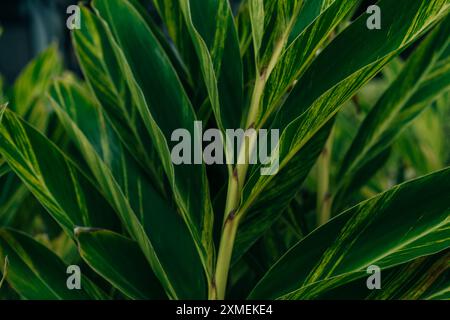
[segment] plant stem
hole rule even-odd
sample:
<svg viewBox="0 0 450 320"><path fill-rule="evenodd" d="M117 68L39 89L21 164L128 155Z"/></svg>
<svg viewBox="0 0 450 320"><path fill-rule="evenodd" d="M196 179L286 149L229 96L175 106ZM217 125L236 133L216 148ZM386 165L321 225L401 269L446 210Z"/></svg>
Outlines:
<svg viewBox="0 0 450 320"><path fill-rule="evenodd" d="M331 218L331 206L332 202L330 190L330 167L331 157L333 142L333 137L334 135L332 131L322 152L318 160L317 169L317 220L318 227L324 224Z"/></svg>
<svg viewBox="0 0 450 320"><path fill-rule="evenodd" d="M239 208L242 193L248 169L249 162L248 160L257 142L257 133L250 136L246 136L244 141L241 146L238 156L238 163L235 167L229 181L227 197L225 208L224 221L214 278L212 279L216 294L211 296L216 299L223 300L225 296L228 276L235 239L240 220L248 208ZM268 79L280 57L287 40L288 35L292 26L290 25L288 29L280 38L277 42L272 56L267 66L259 71L259 75L256 79L246 123L246 129L253 129L257 120L261 101Z"/></svg>
<svg viewBox="0 0 450 320"><path fill-rule="evenodd" d="M219 252L216 269L215 275L215 279L217 294L217 299L222 300L225 298L225 294L228 276L229 269L231 261L234 243L239 223L239 218L235 213L231 213L226 220L223 230L220 242Z"/></svg>
<svg viewBox="0 0 450 320"><path fill-rule="evenodd" d="M262 96L266 83L266 75L267 69L262 71L260 75L257 78L255 82L255 86L253 92L250 106L246 124L247 128L254 126L254 122L256 119L258 115L259 107Z"/></svg>
<svg viewBox="0 0 450 320"><path fill-rule="evenodd" d="M239 223L239 217L243 213L236 210L238 210L248 168L248 155L252 154L254 146L257 140L256 134L251 136L246 136L242 144L238 154L238 161L229 180L225 210L223 228L220 243L216 268L214 280L217 292L217 299L222 300L225 298L225 294L228 275L236 234ZM266 74L264 71L256 81L249 112L247 119L247 129L252 128L257 117L259 106L266 82Z"/></svg>
<svg viewBox="0 0 450 320"><path fill-rule="evenodd" d="M217 294L215 298L222 300L225 298L225 294L229 269L231 262L232 254L237 231L240 219L245 213L243 210L239 211L238 210L240 204L241 196L248 168L247 154L251 154L257 140L256 134L246 138L246 141L242 144L238 159L238 163L245 163L236 165L230 180L229 183L223 227L220 243L214 281Z"/></svg>

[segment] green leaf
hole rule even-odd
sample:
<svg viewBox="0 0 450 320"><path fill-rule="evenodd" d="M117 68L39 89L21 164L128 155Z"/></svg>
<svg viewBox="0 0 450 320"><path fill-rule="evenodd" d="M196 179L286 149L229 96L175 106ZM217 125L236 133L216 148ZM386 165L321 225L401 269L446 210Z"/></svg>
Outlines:
<svg viewBox="0 0 450 320"><path fill-rule="evenodd" d="M10 224L13 220L16 214L25 200L29 193L27 189L20 180L15 174L10 172L5 176L0 178L1 189L0 192L0 226L10 226ZM6 163L4 167L7 167L9 172L9 168Z"/></svg>
<svg viewBox="0 0 450 320"><path fill-rule="evenodd" d="M56 45L53 45L43 52L29 63L19 76L14 84L12 104L14 109L20 116L24 116L33 111L33 105L42 98L42 93L46 91L52 80L61 73L62 66L62 62Z"/></svg>
<svg viewBox="0 0 450 320"><path fill-rule="evenodd" d="M411 127L406 130L398 140L397 145L399 149L400 157L404 157L406 163L413 168L416 174L426 174L443 167L448 160L449 142L447 138L448 134L444 119L448 118L448 100L445 95L450 96L450 90L439 98L429 107L412 123Z"/></svg>
<svg viewBox="0 0 450 320"><path fill-rule="evenodd" d="M171 160L171 150L175 145L171 138L173 131L180 128L188 130L193 140L198 140L194 133L194 124L196 117L191 104L170 61L153 34L137 11L127 1L109 0L95 0L93 3L100 16L105 20L109 27L108 36L120 65L121 70L131 90L132 96L147 129L156 147L173 192L175 200L200 252L203 264L210 275L213 256L212 229L213 215L205 169L203 165L192 165L174 166Z"/></svg>
<svg viewBox="0 0 450 320"><path fill-rule="evenodd" d="M279 1L257 0L250 0L250 16L253 35L253 41L255 56L259 73L264 73L264 69L273 69L273 57L278 57L286 44L293 28L305 3L305 0L283 0Z"/></svg>
<svg viewBox="0 0 450 320"><path fill-rule="evenodd" d="M296 40L299 35L303 33L303 31L311 25L321 14L323 12L329 8L336 0L305 0L303 5L292 29L291 33L289 37L289 44Z"/></svg>
<svg viewBox="0 0 450 320"><path fill-rule="evenodd" d="M448 35L450 31L450 17L447 17L423 42L410 58L400 74L367 115L342 163L337 180L340 181L341 194L349 192L348 185L354 184L353 179L361 183L361 168L365 166L369 170L374 170L366 164L378 156L391 145L394 140L410 122L424 110L443 91L450 89L450 62L449 57L442 57L450 42ZM435 67L440 59L444 60L437 71ZM339 207L340 203L334 203Z"/></svg>
<svg viewBox="0 0 450 320"><path fill-rule="evenodd" d="M283 54L268 80L261 107L260 116L258 126L263 125L282 102L284 96L294 87L296 82L309 66L312 62L321 46L322 46L342 20L347 17L349 13L357 7L360 1L352 1L338 0L327 6L330 1L323 1L311 0L306 2L305 7L300 13L297 29L298 34Z"/></svg>
<svg viewBox="0 0 450 320"><path fill-rule="evenodd" d="M382 10L384 23L390 27L375 31L370 30L366 27L367 13L361 16L331 42L316 59L297 83L293 91L279 112L273 127L284 128L295 136L297 141L316 132L316 124L321 123L322 125L338 111L338 107L352 96L354 92L376 75L384 65L397 55L444 16L448 11L450 4L447 0L435 0L424 2L417 0L412 1L404 0L397 1L383 0L377 4ZM405 7L406 2L409 4L407 10L400 9ZM316 119L308 123L305 119ZM357 51L351 44L358 45ZM398 17L398 12L402 12L402 16ZM359 43L366 43L362 48ZM351 55L353 59L347 59Z"/></svg>
<svg viewBox="0 0 450 320"><path fill-rule="evenodd" d="M234 257L235 261L265 232L282 213L296 194L322 150L335 120L330 120L328 124L300 150L280 173L273 177L268 185L259 186L260 174L258 166L252 170L244 191L244 197L250 197L250 193L258 194L253 200L248 214L244 218L237 235ZM304 31L297 36L281 58L268 82L265 94L281 93L301 72L308 64L308 60L313 57L318 47L336 26L358 2L337 1L328 7L318 1L313 2L319 7L314 9L312 4L309 0L300 13L300 17L313 22L308 26L304 26ZM311 10L320 13L320 9L325 10L315 19L310 16L303 16ZM301 31L300 26L297 26L297 32ZM250 206L250 200L246 203ZM303 49L308 46L308 50ZM265 114L270 113L266 110Z"/></svg>
<svg viewBox="0 0 450 320"><path fill-rule="evenodd" d="M440 290L432 293L425 298L427 300L443 300L448 301L450 298L450 283L449 285L447 280L447 285Z"/></svg>
<svg viewBox="0 0 450 320"><path fill-rule="evenodd" d="M75 233L78 242L80 255L95 271L101 275L128 297L132 299L144 300L145 299L163 299L165 295L158 280L154 276L146 259L136 242L107 230L93 230L78 228Z"/></svg>
<svg viewBox="0 0 450 320"><path fill-rule="evenodd" d="M91 98L84 88L76 84L76 79L68 78L62 81L58 81L51 89L51 94L57 114L67 133L75 143L84 157L103 193L119 214L123 225L140 247L144 254L170 298L190 299L195 298L204 298L206 294L206 287L202 265L193 240L182 219L155 190L144 172L124 147L99 108Z"/></svg>
<svg viewBox="0 0 450 320"><path fill-rule="evenodd" d="M191 90L194 85L192 77L185 62L180 57L179 53L168 38L164 30L154 21L153 17L149 14L148 9L142 1L138 0L127 0L140 14L141 16L146 22L148 26L154 34L158 41L161 45L171 62L184 85L187 86L186 90ZM165 0L166 2L171 0ZM189 37L185 37L186 40Z"/></svg>
<svg viewBox="0 0 450 320"><path fill-rule="evenodd" d="M40 54L29 63L18 77L11 91L12 107L40 131L46 131L50 117L50 113L45 100L45 93L53 79L61 73L62 66L62 62L56 45L52 45ZM29 194L27 190L14 174L10 173L10 169L6 162L0 157L0 225L7 226L11 223L20 207L21 207ZM0 79L0 105L3 100L8 98L4 96L3 87L3 79ZM9 172L8 176L3 176Z"/></svg>
<svg viewBox="0 0 450 320"><path fill-rule="evenodd" d="M310 299L329 290L364 276L368 266L375 265L385 269L413 260L419 257L436 253L449 247L450 195L447 191L450 184L450 168L443 170L410 182L402 184L376 197L362 203L346 211L313 232L286 253L268 272L250 294L250 298Z"/></svg>
<svg viewBox="0 0 450 320"><path fill-rule="evenodd" d="M8 100L6 94L6 87L4 78L0 74L0 105L5 104Z"/></svg>
<svg viewBox="0 0 450 320"><path fill-rule="evenodd" d="M352 300L422 300L426 299L432 295L441 291L447 284L446 276L449 272L447 265L449 257L448 249L436 254L418 258L412 261L387 269L381 271L382 290L368 290L366 281L363 279L357 279L353 281L326 292L317 298L321 300L335 299ZM371 274L366 274L366 279Z"/></svg>
<svg viewBox="0 0 450 320"><path fill-rule="evenodd" d="M3 117L0 128L0 151L10 167L19 177L27 187L67 233L71 235L73 230L76 226L101 227L114 230L116 225L115 213L100 193L94 186L81 172L55 145L16 115L10 111L6 111ZM102 212L101 216L96 212Z"/></svg>
<svg viewBox="0 0 450 320"><path fill-rule="evenodd" d="M254 58L252 60L245 56L244 57L247 63L254 64L255 74L251 73L252 81L254 81L253 89L251 94L249 110L245 124L245 128L255 128L256 123L261 112L261 103L264 91L266 87L268 78L271 76L275 68L279 62L285 48L288 43L289 37L305 2L304 0L286 1L275 1L251 0L248 7L249 18L252 29ZM247 69L252 68L252 66L247 66Z"/></svg>
<svg viewBox="0 0 450 320"><path fill-rule="evenodd" d="M10 170L7 164L6 165L6 161L2 158L0 158L0 178L1 178L6 174L9 172L10 172Z"/></svg>
<svg viewBox="0 0 450 320"><path fill-rule="evenodd" d="M231 9L227 0L212 0L200 1L182 0L180 6L185 19L186 28L189 32L200 63L200 66L213 110L219 127L223 132L227 129L240 127L243 119L243 74L239 43Z"/></svg>
<svg viewBox="0 0 450 320"><path fill-rule="evenodd" d="M162 190L163 174L160 162L154 146L142 120L138 113L135 105L132 100L130 91L118 67L118 63L108 39L105 28L99 18L83 7L82 11L81 28L72 32L74 47L84 74L93 94L97 99L110 120L115 130L130 152L143 166L152 177L155 184L161 192Z"/></svg>
<svg viewBox="0 0 450 320"><path fill-rule="evenodd" d="M431 293L435 289L433 288L439 281L441 276L448 271L448 267L450 255L448 251L441 254L437 254L432 256L422 257L399 267L392 271L384 280L383 290L373 290L367 298L373 300L416 300L423 299Z"/></svg>
<svg viewBox="0 0 450 320"><path fill-rule="evenodd" d="M40 131L46 131L50 117L50 113L45 100L45 93L53 79L61 73L62 66L62 62L56 45L52 45L40 54L29 63L18 77L12 89L11 97L12 101L11 106ZM7 226L11 223L20 207L21 207L29 194L27 190L14 174L10 173L10 169L6 162L0 157L0 225ZM3 95L3 81L0 79L0 100L6 99Z"/></svg>
<svg viewBox="0 0 450 320"><path fill-rule="evenodd" d="M261 48L264 35L265 19L265 10L263 1L253 0L248 0L249 5L250 21L252 29L252 35L253 45L255 53L255 56L259 56L259 53Z"/></svg>
<svg viewBox="0 0 450 320"><path fill-rule="evenodd" d="M445 288L441 291L427 297L427 300L439 300L448 301L450 298L450 286L446 287L448 288Z"/></svg>
<svg viewBox="0 0 450 320"><path fill-rule="evenodd" d="M76 300L107 299L107 296L94 284L89 279L83 275L83 270L81 270L81 290L69 290L67 286L67 280L70 275L66 273L68 266L62 260L46 247L23 233L9 229L0 229L0 258L1 266L7 258L8 264L6 276L6 280L16 292L26 299L43 300Z"/></svg>
<svg viewBox="0 0 450 320"><path fill-rule="evenodd" d="M201 74L201 70L198 64L198 60L196 54L192 41L188 35L189 34L181 8L179 0L153 0L153 3L159 15L163 21L167 30L168 35L173 42L176 48L179 53L184 64L188 70L191 84L194 90L200 89L194 83L199 80Z"/></svg>
<svg viewBox="0 0 450 320"><path fill-rule="evenodd" d="M286 168L272 179L270 183L253 204L244 218L240 225L237 235L235 247L233 254L233 261L236 262L277 220L288 206L300 189L300 188L323 149L334 123L334 118L308 143L296 157L291 160ZM260 175L254 174L250 179L258 179ZM253 180L249 180L247 184L252 185L257 182Z"/></svg>
<svg viewBox="0 0 450 320"><path fill-rule="evenodd" d="M298 82L286 102L280 109L271 128L279 128L282 133L277 147L279 151L279 174L288 168L289 163L329 120L334 117L343 103L353 96L355 92L376 75L381 68L438 20L442 18L444 13L448 12L450 2L441 0L435 0L424 3L420 1L408 1L407 10L402 9L405 5L403 0L397 1L383 0L378 3L382 10L384 23L393 27L379 30L373 32L366 27L366 15L361 16L349 27L340 34L316 59ZM268 186L276 176L259 176L259 171L257 167L250 176L243 193L243 201L240 211L245 213L258 199L266 191ZM357 51L348 44L365 42L365 46L359 47ZM404 12L400 20L397 12ZM352 59L347 58L352 55Z"/></svg>

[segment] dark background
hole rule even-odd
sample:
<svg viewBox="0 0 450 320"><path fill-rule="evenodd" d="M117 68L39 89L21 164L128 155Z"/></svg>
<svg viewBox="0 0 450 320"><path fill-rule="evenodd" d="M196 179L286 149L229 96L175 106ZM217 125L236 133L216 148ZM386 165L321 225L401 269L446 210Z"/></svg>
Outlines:
<svg viewBox="0 0 450 320"><path fill-rule="evenodd" d="M66 20L68 16L66 12L68 6L72 4L77 4L79 0L0 0L0 25L3 29L3 34L0 38L0 75L4 76L8 84L12 83L22 69L27 63L31 59L53 42L57 42L61 51L65 58L66 67L72 70L77 70L77 66L76 61L71 49L69 31L66 27ZM148 6L153 15L157 15L151 7L151 0L140 0L144 5ZM375 0L366 0L367 4L362 5L362 10ZM235 8L241 0L230 0Z"/></svg>
<svg viewBox="0 0 450 320"><path fill-rule="evenodd" d="M0 74L6 78L7 82L11 83L20 71L28 61L54 41L59 41L62 52L70 59L65 59L69 64L73 63L69 53L69 41L66 34L68 30L65 27L66 8L71 4L76 4L78 1L68 0L0 0L0 25L3 29L3 33L0 37Z"/></svg>

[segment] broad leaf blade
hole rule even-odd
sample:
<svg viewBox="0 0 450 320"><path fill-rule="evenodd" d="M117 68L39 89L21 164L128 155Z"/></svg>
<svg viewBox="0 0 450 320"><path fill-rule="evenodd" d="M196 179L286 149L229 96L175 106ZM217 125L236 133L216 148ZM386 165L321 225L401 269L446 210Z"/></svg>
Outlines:
<svg viewBox="0 0 450 320"><path fill-rule="evenodd" d="M231 10L227 0L207 0L202 2L187 0L181 0L180 7L185 19L186 27L190 34L192 42L197 54L210 102L220 129L239 128L243 117L243 74L238 37Z"/></svg>
<svg viewBox="0 0 450 320"><path fill-rule="evenodd" d="M6 111L0 126L0 151L13 171L19 176L21 180L66 232L70 235L76 226L101 227L114 230L117 222L114 211L95 187L81 172L54 144L10 111ZM103 212L99 216L97 212Z"/></svg>
<svg viewBox="0 0 450 320"><path fill-rule="evenodd" d="M155 191L145 173L134 159L123 146L109 123L104 117L100 109L90 97L84 88L76 84L74 80L69 78L58 82L53 86L51 93L56 111L68 134L80 150L104 194L119 214L123 224L129 233L138 243L168 295L172 298L188 299L206 297L206 286L201 263L192 238L183 221L176 211Z"/></svg>
<svg viewBox="0 0 450 320"><path fill-rule="evenodd" d="M261 107L260 125L264 124L276 109L290 89L295 86L295 83L312 62L318 51L335 29L359 3L359 1L353 1L337 0L327 7L327 1L321 1L313 0L307 2L298 19L298 23L303 25L307 20L312 22L298 31L298 35L284 52L273 72L269 78ZM312 16L302 17L310 10L314 12L319 11L317 16Z"/></svg>
<svg viewBox="0 0 450 320"><path fill-rule="evenodd" d="M67 280L70 275L66 273L68 266L57 256L47 248L30 237L19 232L8 229L0 229L0 259L2 266L7 256L9 263L7 271L6 279L16 292L26 299L43 300L76 300L107 299L106 295L81 273L81 290L70 290L67 286Z"/></svg>
<svg viewBox="0 0 450 320"><path fill-rule="evenodd" d="M378 156L391 145L394 140L408 124L428 106L432 100L439 96L442 91L450 87L449 74L450 63L442 64L438 70L434 68L440 60L449 60L443 54L450 43L448 36L450 32L450 20L448 16L426 39L410 58L400 74L367 115L342 163L338 179L342 188L339 192L349 192L347 185L354 184L353 180L361 181L361 175L354 175L370 161Z"/></svg>
<svg viewBox="0 0 450 320"><path fill-rule="evenodd" d="M53 79L61 73L62 66L62 62L56 45L52 46L43 52L31 62L29 64L22 72L14 84L12 104L15 110L20 116L24 116L29 113L36 101L42 99L42 93L46 91Z"/></svg>
<svg viewBox="0 0 450 320"><path fill-rule="evenodd" d="M75 230L76 238L78 243L80 254L85 261L96 271L127 296L132 299L144 300L145 299L163 299L165 295L163 290L160 285L159 281L155 278L145 257L136 242L122 236L106 230L92 230L79 228Z"/></svg>
<svg viewBox="0 0 450 320"><path fill-rule="evenodd" d="M212 233L212 223L213 217L206 174L204 166L189 165L173 166L170 150L176 145L171 140L172 133L177 129L183 128L189 131L194 140L198 139L194 133L194 124L196 117L191 104L167 56L141 16L129 3L116 0L95 0L94 6L110 28L109 38L111 42L123 73L131 90L132 96L147 129L154 142L173 191L175 199L182 215L186 222L199 250L205 268L210 273L213 254Z"/></svg>
<svg viewBox="0 0 450 320"><path fill-rule="evenodd" d="M189 33L184 19L179 0L153 0L153 3L167 30L168 35L173 42L178 52L187 68L191 85L195 86L195 81L200 81L201 72L195 50L191 39L185 35L189 34ZM202 88L194 87L194 90L204 89Z"/></svg>
<svg viewBox="0 0 450 320"><path fill-rule="evenodd" d="M443 17L450 5L449 1L436 0L423 3L419 1L408 1L408 11L402 10L405 0L397 1L383 0L379 3L384 13L384 20L386 24L392 24L392 28L383 29L373 33L365 27L367 15L362 16L336 38L311 65L299 81L285 103L278 112L277 117L272 127L280 129L282 133L278 147L279 151L279 167L280 173L298 153L337 112L344 102L352 97L354 93L377 74L385 64L418 37L434 23ZM249 181L244 188L242 209L243 213L250 208L264 192L271 181L276 176L261 176L256 179L253 175L260 175L257 167L250 177ZM366 44L362 50L353 50L348 43L357 43L364 40ZM405 12L401 19L397 17L397 12ZM353 59L347 59L351 54Z"/></svg>
<svg viewBox="0 0 450 320"><path fill-rule="evenodd" d="M295 158L293 158L285 169L274 177L266 188L267 191L262 192L242 221L239 229L237 235L233 258L234 262L238 260L274 223L282 214L291 202L298 192L300 188L323 149L334 123L334 118L309 142ZM251 178L256 180L259 176L255 174ZM248 183L252 184L256 182L250 180Z"/></svg>
<svg viewBox="0 0 450 320"><path fill-rule="evenodd" d="M261 298L310 299L329 290L364 276L369 265L376 265L383 269L401 264L422 256L434 254L449 247L450 195L447 191L450 185L450 169L443 170L410 182L398 186L374 198L364 202L346 211L312 233L294 247L277 262L258 284L251 294L249 298Z"/></svg>

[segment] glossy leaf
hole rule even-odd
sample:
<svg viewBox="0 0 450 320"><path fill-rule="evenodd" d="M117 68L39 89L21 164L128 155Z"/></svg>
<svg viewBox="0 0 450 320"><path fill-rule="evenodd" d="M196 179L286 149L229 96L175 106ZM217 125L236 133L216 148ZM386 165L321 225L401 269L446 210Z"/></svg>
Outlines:
<svg viewBox="0 0 450 320"><path fill-rule="evenodd" d="M231 10L227 0L208 0L203 2L187 0L182 0L179 5L184 16L186 27L189 32L200 63L200 66L213 110L219 127L223 131L240 127L244 112L243 103L243 85L242 64L238 39Z"/></svg>
<svg viewBox="0 0 450 320"><path fill-rule="evenodd" d="M301 185L306 178L322 151L335 120L331 120L302 150L296 157L289 162L288 166L273 179L267 187L267 191L262 194L251 208L244 218L237 235L236 244L233 255L235 261L243 255L270 227L282 214L299 191ZM252 178L257 179L258 175L254 174ZM249 180L248 183L251 184L255 181Z"/></svg>
<svg viewBox="0 0 450 320"><path fill-rule="evenodd" d="M170 61L153 34L135 8L126 2L116 0L110 1L95 0L93 3L100 16L104 19L110 29L108 36L120 65L123 74L126 79L139 112L156 148L171 186L176 201L182 215L195 241L206 269L210 270L213 256L212 239L212 224L213 216L204 166L187 165L181 166L173 166L170 151L175 144L171 139L172 132L177 129L182 128L189 130L193 139L197 139L194 135L194 123L196 118L191 104Z"/></svg>
<svg viewBox="0 0 450 320"><path fill-rule="evenodd" d="M238 232L236 243L236 248L234 253L235 259L241 256L281 214L296 194L304 180L314 164L323 147L331 129L333 123L330 119L330 124L324 128L288 162L287 167L274 177L268 179L272 181L259 192L258 180L262 180L259 170L253 170L244 190L244 197L251 187L253 192L260 194L255 198L248 215L244 219L241 228ZM285 87L298 76L302 69L308 67L308 60L313 57L317 48L327 37L334 28L358 2L337 1L330 7L321 7L325 4L316 1L316 5L325 9L310 26L305 26L303 31L292 43L281 58L268 82L266 92L275 92L273 86L277 85L278 90L284 90L282 82L288 79L284 86ZM305 9L311 9L312 4L308 2ZM304 50L306 44L310 45L309 50ZM249 201L246 206L251 206ZM256 218L259 223L254 223ZM311 16L309 20L315 20ZM299 14L303 16L304 12Z"/></svg>
<svg viewBox="0 0 450 320"><path fill-rule="evenodd" d="M110 120L119 136L131 153L151 175L160 192L162 187L158 181L162 180L162 168L151 140L131 98L131 94L125 80L118 71L119 65L107 36L105 28L98 17L85 8L82 8L83 19L81 19L82 27L78 30L74 30L72 34L75 49L83 72L92 91Z"/></svg>
<svg viewBox="0 0 450 320"><path fill-rule="evenodd" d="M115 229L116 223L115 213L97 189L81 172L55 145L8 109L3 116L0 127L0 151L11 168L20 178L27 187L67 233L71 235L73 230L76 226L97 227ZM95 214L102 211L102 215Z"/></svg>
<svg viewBox="0 0 450 320"><path fill-rule="evenodd" d="M374 77L383 66L436 21L441 19L449 4L438 0L425 3L413 1L403 16L403 20L398 18L396 14L402 6L402 1L393 2L386 0L379 3L385 13L384 22L393 25L387 42L386 34L387 30L383 29L372 34L365 26L367 16L363 15L335 39L312 64L300 80L277 115L273 128L280 128L281 134L278 146L279 152L279 173L283 170L305 145L339 110L343 103L350 98L364 84ZM253 170L248 182L244 188L242 210L244 212L257 202L275 176L259 176L259 170ZM362 50L358 50L351 60L347 59L352 49L349 43L357 43L364 40L366 44ZM317 79L325 74L330 76L326 78ZM423 17L416 21L414 17ZM329 64L332 59L335 63Z"/></svg>
<svg viewBox="0 0 450 320"><path fill-rule="evenodd" d="M71 274L67 273L67 266L62 260L46 247L28 236L22 233L8 229L0 229L0 260L2 267L5 259L8 259L8 264L6 276L6 280L20 295L26 299L49 300L78 300L107 299L105 293L81 273L81 290L70 290L67 285L68 278Z"/></svg>
<svg viewBox="0 0 450 320"><path fill-rule="evenodd" d="M136 242L114 233L106 230L92 230L79 228L75 230L76 238L78 242L80 254L85 261L95 270L127 296L132 299L164 299L164 293L159 282L150 270L150 266L145 258Z"/></svg>
<svg viewBox="0 0 450 320"><path fill-rule="evenodd" d="M124 147L98 107L84 88L76 84L75 80L69 78L55 84L51 91L51 95L54 102L55 109L68 134L79 148L105 196L110 202L119 214L123 225L137 242L169 296L173 298L199 298L205 296L206 287L203 275L203 269L194 243L183 221L176 212L156 191L143 171ZM164 229L156 227L163 225Z"/></svg>
<svg viewBox="0 0 450 320"><path fill-rule="evenodd" d="M343 161L338 179L342 181L341 185L344 190L340 190L341 193L347 191L345 185L352 184L355 179L360 180L360 173L357 177L351 172L355 173L391 145L394 140L408 124L443 91L450 89L450 79L448 75L450 64L447 57L443 56L450 43L448 36L450 29L450 18L447 17L427 38L415 52L396 79L367 116ZM439 60L444 61L436 71Z"/></svg>
<svg viewBox="0 0 450 320"><path fill-rule="evenodd" d="M261 107L259 126L263 125L270 117L282 101L284 95L288 94L299 78L312 62L321 46L325 43L337 26L351 11L357 7L360 1L348 1L338 0L333 2L328 6L329 1L313 1L306 1L304 10L302 10L298 19L298 23L304 25L303 27L297 26L298 36L294 38L292 42L281 57L272 74L269 78ZM308 13L313 15L306 15Z"/></svg>
<svg viewBox="0 0 450 320"><path fill-rule="evenodd" d="M312 233L286 253L270 270L251 293L250 298L264 297L290 299L310 299L326 291L364 276L369 265L376 265L383 269L407 262L419 257L439 252L449 246L448 235L450 197L447 191L450 181L450 168L398 186L376 197L362 203L346 211ZM427 204L433 202L433 207Z"/></svg>
<svg viewBox="0 0 450 320"><path fill-rule="evenodd" d="M48 49L43 52L37 57L24 69L15 82L13 92L13 97L11 102L15 110L19 115L24 116L32 111L33 106L38 100L42 99L42 92L45 92L53 79L61 73L62 65L61 57L55 44Z"/></svg>

